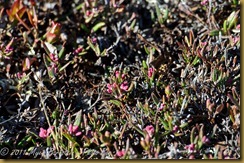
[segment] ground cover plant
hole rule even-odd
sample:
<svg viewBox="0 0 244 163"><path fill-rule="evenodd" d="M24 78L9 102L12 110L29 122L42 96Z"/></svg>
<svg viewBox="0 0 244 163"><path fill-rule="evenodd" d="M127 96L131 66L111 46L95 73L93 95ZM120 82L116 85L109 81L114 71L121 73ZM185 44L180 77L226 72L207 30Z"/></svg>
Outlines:
<svg viewBox="0 0 244 163"><path fill-rule="evenodd" d="M45 159L240 159L240 0L77 0L41 0L0 0L0 158L9 159L22 159L26 158Z"/></svg>

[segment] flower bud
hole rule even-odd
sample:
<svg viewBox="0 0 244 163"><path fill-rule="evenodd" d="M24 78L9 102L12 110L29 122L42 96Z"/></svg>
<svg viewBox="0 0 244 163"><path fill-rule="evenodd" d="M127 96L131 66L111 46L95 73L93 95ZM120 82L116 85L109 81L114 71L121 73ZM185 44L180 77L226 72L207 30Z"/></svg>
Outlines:
<svg viewBox="0 0 244 163"><path fill-rule="evenodd" d="M52 21L52 26L50 30L46 33L46 36L47 42L52 43L56 42L60 36L61 32L61 25L60 23L56 23Z"/></svg>
<svg viewBox="0 0 244 163"><path fill-rule="evenodd" d="M170 85L169 85L165 87L165 93L167 98L169 98L169 96L170 96L172 92L171 91Z"/></svg>

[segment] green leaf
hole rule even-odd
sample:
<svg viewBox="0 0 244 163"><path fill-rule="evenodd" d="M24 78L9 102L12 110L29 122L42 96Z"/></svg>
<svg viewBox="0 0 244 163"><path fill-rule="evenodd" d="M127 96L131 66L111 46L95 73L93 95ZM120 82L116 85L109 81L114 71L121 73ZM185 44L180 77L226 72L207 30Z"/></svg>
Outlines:
<svg viewBox="0 0 244 163"><path fill-rule="evenodd" d="M82 30L83 30L88 33L91 31L86 27L86 25L85 24L81 24L81 26L80 26Z"/></svg>
<svg viewBox="0 0 244 163"><path fill-rule="evenodd" d="M179 126L180 128L184 128L188 126L190 124L186 123L184 123Z"/></svg>
<svg viewBox="0 0 244 163"><path fill-rule="evenodd" d="M178 137L184 135L183 133L174 133L174 136Z"/></svg>
<svg viewBox="0 0 244 163"><path fill-rule="evenodd" d="M198 146L198 149L202 149L201 148L203 144L203 141L202 143L201 139L197 142Z"/></svg>
<svg viewBox="0 0 244 163"><path fill-rule="evenodd" d="M213 129L212 133L210 137L213 138L216 132L218 126L217 125L216 123L213 128Z"/></svg>
<svg viewBox="0 0 244 163"><path fill-rule="evenodd" d="M130 29L134 29L134 28L136 24L136 19L134 19L131 24L130 27Z"/></svg>
<svg viewBox="0 0 244 163"><path fill-rule="evenodd" d="M169 130L169 127L167 122L161 118L159 118L159 119L163 125L165 130Z"/></svg>
<svg viewBox="0 0 244 163"><path fill-rule="evenodd" d="M159 7L157 3L155 6L156 12L156 14L159 20L160 21L159 17L161 17L161 12ZM158 22L161 24L162 22Z"/></svg>
<svg viewBox="0 0 244 163"><path fill-rule="evenodd" d="M58 54L59 59L63 58L65 53L64 54L65 50L65 47L63 45L62 47Z"/></svg>
<svg viewBox="0 0 244 163"><path fill-rule="evenodd" d="M161 135L163 136L167 135L171 133L171 131L166 131Z"/></svg>
<svg viewBox="0 0 244 163"><path fill-rule="evenodd" d="M223 24L223 31L226 35L227 31L227 20L225 20Z"/></svg>
<svg viewBox="0 0 244 163"><path fill-rule="evenodd" d="M194 137L195 127L193 127L191 131L190 140L191 143L194 143Z"/></svg>
<svg viewBox="0 0 244 163"><path fill-rule="evenodd" d="M80 126L82 119L82 110L81 110L77 112L76 114L75 123L74 121L74 126Z"/></svg>
<svg viewBox="0 0 244 163"><path fill-rule="evenodd" d="M85 4L86 3L82 3L80 4L76 7L74 8L77 10L78 10L82 9Z"/></svg>
<svg viewBox="0 0 244 163"><path fill-rule="evenodd" d="M119 101L117 100L110 100L108 101L114 104L118 107L121 107L122 105L123 104Z"/></svg>
<svg viewBox="0 0 244 163"><path fill-rule="evenodd" d="M144 45L144 49L147 54L150 55L150 53L148 49L150 48L146 47L146 45Z"/></svg>
<svg viewBox="0 0 244 163"><path fill-rule="evenodd" d="M53 146L52 145L51 137L49 135L46 140L47 142L47 146L49 147Z"/></svg>
<svg viewBox="0 0 244 163"><path fill-rule="evenodd" d="M79 159L81 157L80 154L80 153L77 148L74 148L75 156L76 159Z"/></svg>
<svg viewBox="0 0 244 163"><path fill-rule="evenodd" d="M98 44L96 42L95 46L92 42L90 37L88 37L87 42L89 46L90 47L91 47L94 52L95 52L97 56L100 56L100 49Z"/></svg>
<svg viewBox="0 0 244 163"><path fill-rule="evenodd" d="M233 5L238 5L238 1L240 0L233 0L232 3L233 1Z"/></svg>
<svg viewBox="0 0 244 163"><path fill-rule="evenodd" d="M217 69L214 69L211 74L212 78L213 83L214 82L217 81Z"/></svg>
<svg viewBox="0 0 244 163"><path fill-rule="evenodd" d="M199 138L201 141L203 137L203 133L204 125L202 125L199 132Z"/></svg>
<svg viewBox="0 0 244 163"><path fill-rule="evenodd" d="M93 27L91 31L92 33L95 32L104 26L105 26L105 22L100 22L98 23L94 26Z"/></svg>
<svg viewBox="0 0 244 163"><path fill-rule="evenodd" d="M156 123L155 136L155 142L154 146L158 146L159 145L158 141L159 143L159 123Z"/></svg>
<svg viewBox="0 0 244 163"><path fill-rule="evenodd" d="M99 46L96 42L95 48L95 52L97 56L101 56L99 55L101 54Z"/></svg>
<svg viewBox="0 0 244 163"><path fill-rule="evenodd" d="M134 127L133 128L143 136L145 137L145 133L131 122L130 124Z"/></svg>
<svg viewBox="0 0 244 163"><path fill-rule="evenodd" d="M210 31L209 35L212 36L219 36L219 33L223 31L220 30L214 30Z"/></svg>
<svg viewBox="0 0 244 163"><path fill-rule="evenodd" d="M199 136L197 134L196 137L195 136L193 144L197 144L198 140L199 140Z"/></svg>
<svg viewBox="0 0 244 163"><path fill-rule="evenodd" d="M159 100L153 92L152 94L152 98L155 105L158 105L159 101Z"/></svg>
<svg viewBox="0 0 244 163"><path fill-rule="evenodd" d="M143 68L147 70L148 68L148 67L145 60L143 60L142 63Z"/></svg>
<svg viewBox="0 0 244 163"><path fill-rule="evenodd" d="M79 145L72 136L66 133L63 133L63 136L69 141L73 143L71 144L78 145Z"/></svg>
<svg viewBox="0 0 244 163"><path fill-rule="evenodd" d="M90 47L91 47L94 52L96 51L95 47L92 42L90 37L87 38L87 43L89 46Z"/></svg>
<svg viewBox="0 0 244 163"><path fill-rule="evenodd" d="M55 119L57 119L59 115L58 109L55 109L52 114L52 118Z"/></svg>
<svg viewBox="0 0 244 163"><path fill-rule="evenodd" d="M165 22L168 18L169 12L168 8L164 10L163 13L163 18Z"/></svg>
<svg viewBox="0 0 244 163"><path fill-rule="evenodd" d="M25 146L27 142L31 141L32 137L33 136L28 135L26 136L19 142L17 146L20 147L24 147Z"/></svg>
<svg viewBox="0 0 244 163"><path fill-rule="evenodd" d="M227 28L228 30L232 28L237 22L238 18L237 20L239 11L235 12L234 10L229 16L227 19L227 25L228 27Z"/></svg>
<svg viewBox="0 0 244 163"><path fill-rule="evenodd" d="M192 64L194 67L198 62L199 64L200 60L198 56L196 56L193 61Z"/></svg>
<svg viewBox="0 0 244 163"><path fill-rule="evenodd" d="M59 72L63 71L72 61L69 61L69 62L65 64L65 65L60 68L59 67Z"/></svg>
<svg viewBox="0 0 244 163"><path fill-rule="evenodd" d="M137 101L137 107L141 109L142 111L143 108L143 104L142 106L141 101L140 103L138 99Z"/></svg>

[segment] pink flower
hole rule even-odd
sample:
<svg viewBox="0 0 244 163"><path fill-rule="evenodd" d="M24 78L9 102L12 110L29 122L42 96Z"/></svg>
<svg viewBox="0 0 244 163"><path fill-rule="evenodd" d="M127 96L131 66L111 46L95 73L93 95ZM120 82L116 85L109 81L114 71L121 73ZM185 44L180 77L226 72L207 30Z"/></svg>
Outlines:
<svg viewBox="0 0 244 163"><path fill-rule="evenodd" d="M240 25L239 23L236 27L236 29L240 29Z"/></svg>
<svg viewBox="0 0 244 163"><path fill-rule="evenodd" d="M239 40L240 38L237 36L233 37L232 38L235 45Z"/></svg>
<svg viewBox="0 0 244 163"><path fill-rule="evenodd" d="M162 103L158 109L158 111L161 111L165 108L166 104L164 104Z"/></svg>
<svg viewBox="0 0 244 163"><path fill-rule="evenodd" d="M110 95L113 91L112 92L113 88L115 88L117 86L116 83L110 84L108 82L107 87L107 91Z"/></svg>
<svg viewBox="0 0 244 163"><path fill-rule="evenodd" d="M153 68L149 68L148 73L148 77L151 78L153 76L154 70Z"/></svg>
<svg viewBox="0 0 244 163"><path fill-rule="evenodd" d="M209 0L203 0L201 3L201 5L207 5L207 4Z"/></svg>
<svg viewBox="0 0 244 163"><path fill-rule="evenodd" d="M90 16L93 12L89 10L86 11L86 16Z"/></svg>
<svg viewBox="0 0 244 163"><path fill-rule="evenodd" d="M83 48L82 47L78 47L74 52L74 54L78 54L82 52L83 50Z"/></svg>
<svg viewBox="0 0 244 163"><path fill-rule="evenodd" d="M5 52L5 53L9 53L13 51L12 45L14 41L14 38L12 38L10 42L6 45Z"/></svg>
<svg viewBox="0 0 244 163"><path fill-rule="evenodd" d="M118 78L120 77L120 72L119 71L115 71L115 75L117 79ZM125 76L125 74L122 74L121 77L123 80Z"/></svg>
<svg viewBox="0 0 244 163"><path fill-rule="evenodd" d="M5 53L9 53L13 51L13 48L11 47L7 47L6 46Z"/></svg>
<svg viewBox="0 0 244 163"><path fill-rule="evenodd" d="M52 73L56 74L58 70L57 64L54 63L50 63L52 64L48 67L48 71L52 71Z"/></svg>
<svg viewBox="0 0 244 163"><path fill-rule="evenodd" d="M116 152L116 155L119 157L123 157L125 154L125 150L120 150Z"/></svg>
<svg viewBox="0 0 244 163"><path fill-rule="evenodd" d="M195 159L194 155L192 153L189 157L189 159Z"/></svg>
<svg viewBox="0 0 244 163"><path fill-rule="evenodd" d="M179 128L176 124L173 128L172 132L176 132L180 129Z"/></svg>
<svg viewBox="0 0 244 163"><path fill-rule="evenodd" d="M207 144L211 141L205 136L202 137L202 142L206 144Z"/></svg>
<svg viewBox="0 0 244 163"><path fill-rule="evenodd" d="M127 91L128 89L128 82L126 81L124 82L120 85L120 89L124 91Z"/></svg>
<svg viewBox="0 0 244 163"><path fill-rule="evenodd" d="M92 41L93 44L96 44L97 42L97 38L93 37L91 41Z"/></svg>
<svg viewBox="0 0 244 163"><path fill-rule="evenodd" d="M18 79L21 79L26 76L26 73L24 72L17 72L17 74L16 74Z"/></svg>
<svg viewBox="0 0 244 163"><path fill-rule="evenodd" d="M185 150L186 148L189 152L193 152L195 149L195 144L191 143L193 144L187 145L185 146Z"/></svg>
<svg viewBox="0 0 244 163"><path fill-rule="evenodd" d="M79 130L79 126L73 126L71 123L68 128L68 130L71 135L80 136L82 134Z"/></svg>
<svg viewBox="0 0 244 163"><path fill-rule="evenodd" d="M50 134L54 127L52 126L53 127L49 127L47 130L42 128L41 126L40 130L39 135L41 138L47 138Z"/></svg>
<svg viewBox="0 0 244 163"><path fill-rule="evenodd" d="M201 46L203 47L207 45L208 44L207 40L206 42L201 42Z"/></svg>
<svg viewBox="0 0 244 163"><path fill-rule="evenodd" d="M52 53L49 54L49 55L52 61L57 62L58 60L58 56L56 54Z"/></svg>
<svg viewBox="0 0 244 163"><path fill-rule="evenodd" d="M149 126L146 126L144 130L147 132L150 137L152 137L154 133L154 127L151 125L147 125Z"/></svg>

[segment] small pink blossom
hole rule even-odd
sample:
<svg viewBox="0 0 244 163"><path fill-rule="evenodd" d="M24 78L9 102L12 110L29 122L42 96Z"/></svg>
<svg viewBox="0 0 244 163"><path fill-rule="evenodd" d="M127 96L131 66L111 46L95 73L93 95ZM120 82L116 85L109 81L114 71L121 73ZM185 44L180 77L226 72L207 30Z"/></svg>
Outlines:
<svg viewBox="0 0 244 163"><path fill-rule="evenodd" d="M147 132L150 137L152 137L154 133L154 127L151 125L147 125L149 126L146 126L144 130Z"/></svg>
<svg viewBox="0 0 244 163"><path fill-rule="evenodd" d="M160 108L159 106L158 111L160 111L164 110L164 109L166 105L167 104L161 103Z"/></svg>
<svg viewBox="0 0 244 163"><path fill-rule="evenodd" d="M148 71L148 77L151 78L152 77L154 72L154 68L149 68Z"/></svg>
<svg viewBox="0 0 244 163"><path fill-rule="evenodd" d="M53 63L50 63L52 64L48 67L48 71L53 71L54 74L56 74L58 70L58 68L57 64Z"/></svg>
<svg viewBox="0 0 244 163"><path fill-rule="evenodd" d="M68 128L68 130L71 135L80 136L82 134L79 130L79 126L73 126L71 123Z"/></svg>
<svg viewBox="0 0 244 163"><path fill-rule="evenodd" d="M124 91L127 91L128 89L128 82L126 81L124 82L120 85L120 89Z"/></svg>
<svg viewBox="0 0 244 163"><path fill-rule="evenodd" d="M93 12L89 10L86 11L86 16L90 16Z"/></svg>
<svg viewBox="0 0 244 163"><path fill-rule="evenodd" d="M191 143L190 145L186 145L185 148L187 150L190 152L193 152L195 149L195 144Z"/></svg>
<svg viewBox="0 0 244 163"><path fill-rule="evenodd" d="M202 142L206 144L207 144L211 141L205 136L202 137Z"/></svg>
<svg viewBox="0 0 244 163"><path fill-rule="evenodd" d="M47 130L42 128L41 126L40 130L39 135L41 138L47 138L50 134L54 127L52 126L53 127L49 127Z"/></svg>
<svg viewBox="0 0 244 163"><path fill-rule="evenodd" d="M49 55L52 61L57 62L58 60L58 56L56 54L52 53L49 54Z"/></svg>
<svg viewBox="0 0 244 163"><path fill-rule="evenodd" d="M239 40L240 38L237 36L236 36L232 38L235 45Z"/></svg>
<svg viewBox="0 0 244 163"><path fill-rule="evenodd" d="M239 23L236 27L236 29L240 29L240 25Z"/></svg>
<svg viewBox="0 0 244 163"><path fill-rule="evenodd" d="M83 50L83 48L81 47L77 47L79 48L75 49L74 54L78 54L82 52Z"/></svg>
<svg viewBox="0 0 244 163"><path fill-rule="evenodd" d="M91 40L93 44L96 44L97 42L97 38L93 37Z"/></svg>
<svg viewBox="0 0 244 163"><path fill-rule="evenodd" d="M205 42L201 42L201 46L206 46L208 42L206 40Z"/></svg>
<svg viewBox="0 0 244 163"><path fill-rule="evenodd" d="M120 150L116 152L116 155L119 157L123 157L125 154L125 150Z"/></svg>
<svg viewBox="0 0 244 163"><path fill-rule="evenodd" d="M201 5L207 5L207 4L209 0L203 0L202 2L201 0Z"/></svg>
<svg viewBox="0 0 244 163"><path fill-rule="evenodd" d="M117 86L116 83L110 84L108 82L107 87L107 91L110 95L113 91L113 87L114 88Z"/></svg>
<svg viewBox="0 0 244 163"><path fill-rule="evenodd" d="M9 53L13 51L12 45L14 41L14 38L12 38L10 42L6 45L5 52L5 53ZM1 46L1 48L2 48L2 47Z"/></svg>
<svg viewBox="0 0 244 163"><path fill-rule="evenodd" d="M117 79L118 78L120 77L120 72L119 71L115 71L115 75ZM125 76L125 74L122 74L121 77L123 80Z"/></svg>
<svg viewBox="0 0 244 163"><path fill-rule="evenodd" d="M189 159L195 159L194 155L192 153L189 157Z"/></svg>
<svg viewBox="0 0 244 163"><path fill-rule="evenodd" d="M178 131L179 129L179 128L176 124L173 128L172 132L174 132L174 133Z"/></svg>
<svg viewBox="0 0 244 163"><path fill-rule="evenodd" d="M7 47L6 46L5 53L9 53L13 51L13 48L11 47Z"/></svg>
<svg viewBox="0 0 244 163"><path fill-rule="evenodd" d="M17 74L16 74L18 79L21 79L26 76L26 73L24 72L17 72Z"/></svg>

